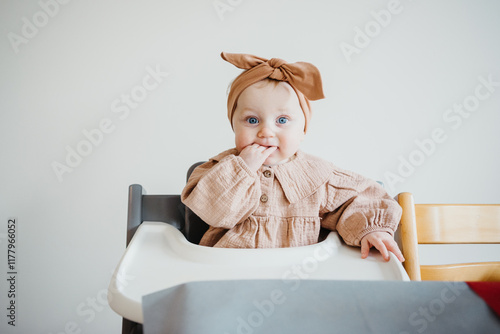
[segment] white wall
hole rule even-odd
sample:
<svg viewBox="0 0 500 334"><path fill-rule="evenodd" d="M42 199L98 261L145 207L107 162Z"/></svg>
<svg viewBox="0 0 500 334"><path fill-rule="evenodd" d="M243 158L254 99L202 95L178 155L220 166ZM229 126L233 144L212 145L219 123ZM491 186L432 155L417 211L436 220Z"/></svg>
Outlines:
<svg viewBox="0 0 500 334"><path fill-rule="evenodd" d="M0 264L3 278L7 271L7 218L17 217L16 270L17 313L16 328L6 325L7 285L5 278L0 281L2 310L0 328L1 333L119 333L121 319L102 300L113 270L124 250L128 184L140 183L151 193L180 193L186 170L194 162L208 158L233 145L232 131L226 118L225 99L228 82L240 72L220 58L220 51L253 53L260 56L312 62L322 71L326 100L314 103L314 116L303 150L333 161L339 166L385 182L391 195L405 190L414 193L417 202L500 203L499 177L500 163L500 84L499 2L493 1L319 1L242 1L238 0L69 2L61 5L55 0L5 1L0 4L0 118L0 220ZM161 71L157 84L149 78L147 96L127 113L121 94L140 94L148 71ZM78 161L71 157L67 167L67 148L79 148L89 154ZM469 110L462 117L451 108L464 103ZM85 146L85 129L94 134L94 144ZM489 90L480 85L489 78L495 83ZM68 168L58 177L53 164ZM93 129L101 127L108 132L100 138ZM216 3L227 5L225 13L215 10ZM432 133L441 142L430 144ZM367 31L373 37L363 37L358 31ZM425 143L425 153L416 142Z"/></svg>

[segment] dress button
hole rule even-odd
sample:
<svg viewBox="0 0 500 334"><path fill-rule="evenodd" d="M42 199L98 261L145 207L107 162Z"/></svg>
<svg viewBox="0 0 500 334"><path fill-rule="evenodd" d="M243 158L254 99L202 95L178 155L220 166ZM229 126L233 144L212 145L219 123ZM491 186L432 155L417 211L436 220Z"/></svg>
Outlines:
<svg viewBox="0 0 500 334"><path fill-rule="evenodd" d="M272 172L269 170L265 170L263 174L266 178L270 178L272 176Z"/></svg>
<svg viewBox="0 0 500 334"><path fill-rule="evenodd" d="M264 203L268 201L268 196L264 194L260 197L261 202L262 202Z"/></svg>

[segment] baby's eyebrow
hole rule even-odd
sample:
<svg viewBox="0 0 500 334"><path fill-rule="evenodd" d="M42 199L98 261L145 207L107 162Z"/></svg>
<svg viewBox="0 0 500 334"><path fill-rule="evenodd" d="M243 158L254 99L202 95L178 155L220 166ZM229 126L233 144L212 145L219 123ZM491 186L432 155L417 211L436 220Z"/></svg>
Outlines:
<svg viewBox="0 0 500 334"><path fill-rule="evenodd" d="M290 116L295 115L298 113L293 110L289 108L280 108L276 109L276 111L277 114L287 115Z"/></svg>
<svg viewBox="0 0 500 334"><path fill-rule="evenodd" d="M244 107L243 109L242 107L242 112L245 113L255 113L259 110L258 109L250 107Z"/></svg>

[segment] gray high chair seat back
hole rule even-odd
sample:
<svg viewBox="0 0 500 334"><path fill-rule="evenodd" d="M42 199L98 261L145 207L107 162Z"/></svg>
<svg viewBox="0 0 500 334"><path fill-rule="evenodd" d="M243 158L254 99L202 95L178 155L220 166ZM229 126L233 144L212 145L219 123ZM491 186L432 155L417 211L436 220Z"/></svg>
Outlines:
<svg viewBox="0 0 500 334"><path fill-rule="evenodd" d="M127 228L127 237L126 244L128 245L140 224L144 221L155 221L164 222L173 226L180 230L190 242L198 244L204 234L209 226L181 202L180 195L148 195L143 187L138 184L134 184L129 187L128 215ZM194 169L204 162L198 162L191 166L187 174L187 180Z"/></svg>
<svg viewBox="0 0 500 334"><path fill-rule="evenodd" d="M126 246L128 245L140 224L145 221L155 221L167 223L177 228L185 235L187 240L197 245L209 226L181 202L180 195L148 195L143 187L138 184L129 185L128 209ZM122 325L122 334L141 334L143 326L124 318ZM187 180L196 167L204 162L199 162L192 165L187 172Z"/></svg>

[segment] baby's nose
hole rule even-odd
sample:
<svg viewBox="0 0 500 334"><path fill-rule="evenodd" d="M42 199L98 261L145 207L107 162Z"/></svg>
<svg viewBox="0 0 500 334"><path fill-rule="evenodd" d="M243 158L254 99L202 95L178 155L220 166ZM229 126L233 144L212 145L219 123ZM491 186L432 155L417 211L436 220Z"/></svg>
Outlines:
<svg viewBox="0 0 500 334"><path fill-rule="evenodd" d="M268 126L263 126L260 130L258 134L258 136L262 138L269 137L274 137L274 131Z"/></svg>

